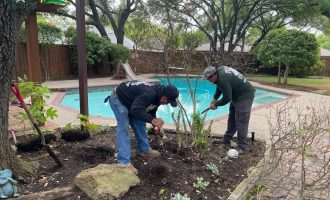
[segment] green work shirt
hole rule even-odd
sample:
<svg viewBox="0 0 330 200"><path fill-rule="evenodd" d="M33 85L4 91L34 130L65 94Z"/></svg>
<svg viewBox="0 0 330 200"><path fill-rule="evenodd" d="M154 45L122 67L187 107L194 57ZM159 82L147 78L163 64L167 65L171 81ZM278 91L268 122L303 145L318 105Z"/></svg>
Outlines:
<svg viewBox="0 0 330 200"><path fill-rule="evenodd" d="M217 88L214 95L214 99L218 99L222 93L222 95L223 95L221 99L216 102L216 106L222 106L232 101L234 102L238 102L245 99L249 98L253 98L255 93L255 89L249 81L240 73L236 70L232 68L226 66L222 66L218 68L217 69Z"/></svg>

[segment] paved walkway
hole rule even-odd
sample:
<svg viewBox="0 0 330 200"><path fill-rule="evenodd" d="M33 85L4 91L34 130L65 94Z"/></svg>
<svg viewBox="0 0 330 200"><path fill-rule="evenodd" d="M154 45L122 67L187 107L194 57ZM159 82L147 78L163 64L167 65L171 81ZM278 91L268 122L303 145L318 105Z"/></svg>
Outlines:
<svg viewBox="0 0 330 200"><path fill-rule="evenodd" d="M265 141L270 141L270 134L269 123L275 124L277 119L274 114L276 109L285 104L289 104L295 107L308 110L310 108L316 105L324 105L326 109L330 109L330 96L326 96L307 92L295 91L261 85L257 83L253 83L254 86L279 92L288 94L291 96L287 100L255 108L252 112L250 121L249 132L256 132L256 138ZM63 126L68 123L78 123L77 116L78 112L64 107L57 104L64 92L54 92L50 97L48 105L55 106L58 111L58 118L51 121L61 126ZM78 80L68 80L64 81L53 81L45 82L44 84L53 89L58 89L78 87ZM88 87L95 86L116 85L125 80L112 80L109 78L100 78L96 79L88 79ZM214 121L212 128L213 134L219 135L223 135L226 129L227 117L222 117ZM112 125L116 124L116 120L95 116L91 116L91 121L95 123L105 125L105 124ZM277 188L269 183L267 192L268 196L272 194L274 195ZM139 78L146 81L151 81L147 79L150 75L145 75L139 76ZM293 108L288 115L295 116L295 112ZM173 125L167 124L166 123L165 128L174 128ZM292 197L286 196L282 199L291 199ZM269 177L273 179L274 174ZM330 144L330 139L328 141Z"/></svg>

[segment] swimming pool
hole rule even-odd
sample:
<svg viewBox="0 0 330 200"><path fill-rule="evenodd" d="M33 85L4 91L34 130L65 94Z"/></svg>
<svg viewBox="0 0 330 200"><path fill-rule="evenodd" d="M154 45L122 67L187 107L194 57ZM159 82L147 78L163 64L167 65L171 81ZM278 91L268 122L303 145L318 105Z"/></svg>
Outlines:
<svg viewBox="0 0 330 200"><path fill-rule="evenodd" d="M96 88L89 88L88 94L89 114L92 115L105 117L110 118L115 118L115 117L108 103L104 104L103 101L105 97L111 94L112 87L98 87ZM196 95L196 107L197 111L201 111L208 107L215 91L215 85L211 84L207 80L199 79L197 84ZM188 85L185 78L180 77L171 78L171 84L175 85L178 89L180 93L179 99L186 109L188 113L188 115L192 114L192 103L191 98L189 92ZM288 97L287 95L263 89L257 88L255 97L253 107L261 106L270 103L275 102ZM69 89L66 94L61 101L61 105L69 107L79 111L80 107L79 98L79 93L78 89ZM168 123L173 123L171 116L171 112L177 112L179 108L173 108L168 105L163 105L158 108L157 116L161 117ZM229 104L221 107L216 110L210 110L207 115L208 120L227 115L228 114ZM161 84L167 84L167 78L158 78ZM195 82L197 78L189 78L190 82L193 87L195 86Z"/></svg>

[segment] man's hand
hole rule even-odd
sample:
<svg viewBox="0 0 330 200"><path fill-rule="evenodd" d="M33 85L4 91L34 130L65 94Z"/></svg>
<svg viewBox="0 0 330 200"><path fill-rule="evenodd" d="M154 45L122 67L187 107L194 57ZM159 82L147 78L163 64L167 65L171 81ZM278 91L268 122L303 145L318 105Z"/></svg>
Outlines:
<svg viewBox="0 0 330 200"><path fill-rule="evenodd" d="M215 99L213 99L210 104L215 104L217 100Z"/></svg>
<svg viewBox="0 0 330 200"><path fill-rule="evenodd" d="M164 122L163 119L159 118L155 118L151 121L152 125L153 125L159 129L163 126Z"/></svg>
<svg viewBox="0 0 330 200"><path fill-rule="evenodd" d="M211 101L213 102L210 103L210 107L209 108L213 110L215 110L217 108L216 104L216 100L215 99Z"/></svg>

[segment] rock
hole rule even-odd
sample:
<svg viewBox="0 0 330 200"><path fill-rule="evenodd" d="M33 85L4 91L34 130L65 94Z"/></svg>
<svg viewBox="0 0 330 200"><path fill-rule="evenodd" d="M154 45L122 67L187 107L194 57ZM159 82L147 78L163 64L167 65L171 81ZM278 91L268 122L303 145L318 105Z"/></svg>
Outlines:
<svg viewBox="0 0 330 200"><path fill-rule="evenodd" d="M129 168L120 168L113 164L101 164L93 168L83 170L78 174L74 180L74 184L87 194L91 198L95 200L110 200L121 197L128 191L130 187L138 185L140 182L139 178L135 175L133 173Z"/></svg>

